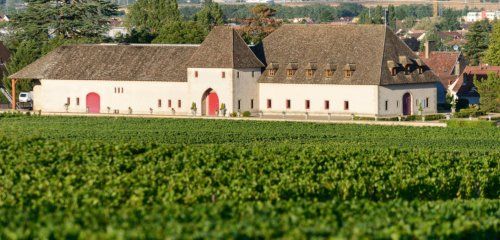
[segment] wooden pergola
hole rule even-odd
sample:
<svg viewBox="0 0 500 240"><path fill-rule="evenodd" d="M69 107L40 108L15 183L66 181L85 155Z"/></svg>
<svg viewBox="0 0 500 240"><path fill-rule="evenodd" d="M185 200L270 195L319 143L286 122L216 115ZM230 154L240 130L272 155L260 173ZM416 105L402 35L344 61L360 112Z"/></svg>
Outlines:
<svg viewBox="0 0 500 240"><path fill-rule="evenodd" d="M13 79L15 78L11 79L11 95L12 99L11 104L11 109L14 110L16 109L16 89L17 79Z"/></svg>

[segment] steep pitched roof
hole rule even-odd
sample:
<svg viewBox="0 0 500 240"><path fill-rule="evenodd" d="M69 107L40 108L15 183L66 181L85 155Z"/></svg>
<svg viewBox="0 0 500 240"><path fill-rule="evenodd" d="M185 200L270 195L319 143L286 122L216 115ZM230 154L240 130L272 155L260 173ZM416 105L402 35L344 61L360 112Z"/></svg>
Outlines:
<svg viewBox="0 0 500 240"><path fill-rule="evenodd" d="M454 75L454 71L457 61L460 63L460 69L463 70L466 65L465 59L461 59L461 53L457 52L442 52L434 51L429 53L429 58L425 58L425 53L421 52L420 51L419 56L439 78L443 86L446 88L449 86L450 82L455 80L459 76Z"/></svg>
<svg viewBox="0 0 500 240"><path fill-rule="evenodd" d="M189 67L198 68L259 68L264 66L260 60L255 55L237 32L232 27L226 26L218 26L213 28L198 49L193 55L189 61Z"/></svg>
<svg viewBox="0 0 500 240"><path fill-rule="evenodd" d="M63 46L58 48L19 71L10 76L10 78L27 79L53 79L76 80L103 80L148 81L187 82L187 61L198 47L195 45L172 45L152 44L150 45L81 45Z"/></svg>
<svg viewBox="0 0 500 240"><path fill-rule="evenodd" d="M415 60L419 58L393 33L384 26L380 25L334 25L318 24L316 25L284 25L265 38L261 46L256 48L260 51L261 60L267 64L273 63L280 66L274 77L270 77L266 74L261 75L259 82L264 83L328 84L365 85L380 85L414 83L434 82L438 80L430 70L420 74L414 68L411 74L406 75L400 70L396 76L392 76L387 64L388 60L399 64L400 56L404 56L416 66ZM293 77L286 77L285 67L290 63L297 63L299 67ZM317 70L313 77L306 77L305 70L310 61L316 63ZM346 65L354 66L355 70L350 78L345 78L343 70ZM323 71L332 65L338 66L332 77L325 77Z"/></svg>

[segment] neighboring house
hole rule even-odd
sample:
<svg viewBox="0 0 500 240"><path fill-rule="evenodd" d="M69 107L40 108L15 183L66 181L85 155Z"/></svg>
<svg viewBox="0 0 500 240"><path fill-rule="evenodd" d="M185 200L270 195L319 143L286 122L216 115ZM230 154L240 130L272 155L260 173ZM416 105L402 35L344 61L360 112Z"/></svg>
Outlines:
<svg viewBox="0 0 500 240"><path fill-rule="evenodd" d="M466 67L467 63L463 55L459 52L451 52L431 51L427 51L427 47L424 52L420 52L419 56L430 69L438 76L440 80L437 85L438 97L438 103L446 103L446 96L448 92L448 88L461 74L465 67Z"/></svg>
<svg viewBox="0 0 500 240"><path fill-rule="evenodd" d="M500 19L500 11L483 11L479 12L468 12L466 16L463 18L468 22L473 22L480 21L486 19L487 19L490 21L492 21L496 19Z"/></svg>
<svg viewBox="0 0 500 240"><path fill-rule="evenodd" d="M455 98L456 99L466 99L469 104L479 104L479 100L480 96L474 84L475 77L477 81L483 81L481 80L486 79L489 73L495 73L500 77L500 66L492 66L483 65L479 66L467 66L464 70L462 75L452 84L448 88Z"/></svg>
<svg viewBox="0 0 500 240"><path fill-rule="evenodd" d="M233 28L225 26L215 27L201 45L167 45L163 44L137 45L85 45L63 46L58 48L11 76L12 79L37 79L34 89L34 109L46 112L70 112L152 114L190 114L193 102L197 109L197 115L217 115L223 103L228 113L249 111L253 114L300 114L325 115L329 114L348 115L387 116L416 114L421 106L424 114L432 114L437 112L437 100L436 83L439 79L392 31L381 25L339 25L320 24L316 25L284 25L265 38L261 44L250 48Z"/></svg>

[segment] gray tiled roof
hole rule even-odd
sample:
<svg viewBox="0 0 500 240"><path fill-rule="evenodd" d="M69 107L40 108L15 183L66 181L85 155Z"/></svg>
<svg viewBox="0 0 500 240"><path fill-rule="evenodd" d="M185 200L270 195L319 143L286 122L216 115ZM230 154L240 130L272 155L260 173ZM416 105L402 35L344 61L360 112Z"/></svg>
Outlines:
<svg viewBox="0 0 500 240"><path fill-rule="evenodd" d="M10 76L10 78L27 79L53 79L76 80L103 80L148 81L187 82L187 61L198 47L195 45L153 45L83 45L63 46L58 48L24 68L18 72Z"/></svg>
<svg viewBox="0 0 500 240"><path fill-rule="evenodd" d="M215 26L195 53L193 55L189 61L189 67L196 68L260 68L264 66L260 60L255 55L237 32L232 27L226 26Z"/></svg>
<svg viewBox="0 0 500 240"><path fill-rule="evenodd" d="M259 82L264 83L330 84L363 85L380 85L414 83L437 82L436 76L426 67L424 73L418 74L416 63L410 74L406 75L402 69L398 69L396 76L391 76L388 60L399 64L400 56L404 57L412 63L418 58L410 49L389 30L383 25L335 25L317 24L315 25L284 25L265 38L260 46L256 46L254 50L264 63L279 66L274 76L270 77L266 74L268 70L260 77ZM299 67L293 77L287 77L286 70L291 62ZM312 78L306 76L305 72L310 63L315 63L317 70ZM335 70L332 77L326 78L324 72L327 68L332 70L335 65ZM350 78L344 78L344 69L355 70Z"/></svg>

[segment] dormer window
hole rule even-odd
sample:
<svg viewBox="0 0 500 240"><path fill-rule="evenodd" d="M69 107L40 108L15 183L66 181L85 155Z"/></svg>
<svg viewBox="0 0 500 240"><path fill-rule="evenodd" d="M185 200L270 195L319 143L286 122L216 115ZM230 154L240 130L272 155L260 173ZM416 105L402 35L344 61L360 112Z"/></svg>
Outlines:
<svg viewBox="0 0 500 240"><path fill-rule="evenodd" d="M276 75L276 69L272 69L268 70L268 76L272 77Z"/></svg>
<svg viewBox="0 0 500 240"><path fill-rule="evenodd" d="M306 71L306 77L308 78L312 78L314 75L315 71L317 68L316 63L311 62L305 67Z"/></svg>
<svg viewBox="0 0 500 240"><path fill-rule="evenodd" d="M333 75L337 68L337 64L327 63L325 67L325 71L324 73L326 78L330 78L334 76Z"/></svg>
<svg viewBox="0 0 500 240"><path fill-rule="evenodd" d="M344 77L347 78L353 77L352 76L355 70L355 64L346 64L344 68Z"/></svg>
<svg viewBox="0 0 500 240"><path fill-rule="evenodd" d="M406 75L410 74L412 69L411 70L412 61L406 56L399 56L399 62L404 68L405 69L405 73Z"/></svg>
<svg viewBox="0 0 500 240"><path fill-rule="evenodd" d="M425 65L421 59L416 59L415 61L417 64L418 68L418 72L419 74L423 74Z"/></svg>
<svg viewBox="0 0 500 240"><path fill-rule="evenodd" d="M287 77L292 77L296 72L298 68L298 64L296 63L289 63L287 66L286 71Z"/></svg>
<svg viewBox="0 0 500 240"><path fill-rule="evenodd" d="M389 60L388 62L387 60L387 64L392 76L396 76L397 74L397 70L398 66L397 63L396 63L393 61Z"/></svg>
<svg viewBox="0 0 500 240"><path fill-rule="evenodd" d="M267 77L274 77L276 74L278 67L279 69L279 64L271 62L266 68L267 72L268 71L267 75L269 76Z"/></svg>
<svg viewBox="0 0 500 240"><path fill-rule="evenodd" d="M313 77L315 70L309 69L307 69L306 72L306 77L311 78Z"/></svg>

